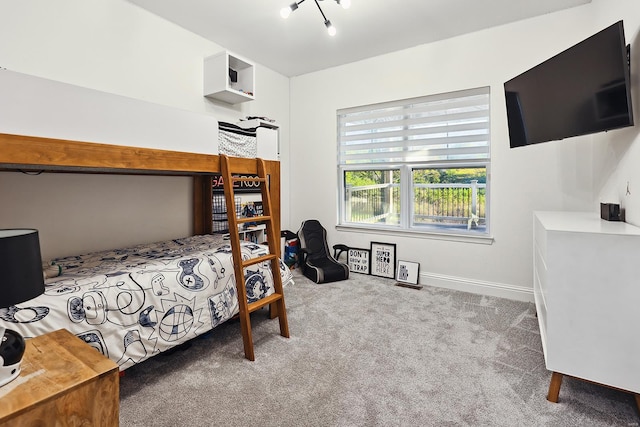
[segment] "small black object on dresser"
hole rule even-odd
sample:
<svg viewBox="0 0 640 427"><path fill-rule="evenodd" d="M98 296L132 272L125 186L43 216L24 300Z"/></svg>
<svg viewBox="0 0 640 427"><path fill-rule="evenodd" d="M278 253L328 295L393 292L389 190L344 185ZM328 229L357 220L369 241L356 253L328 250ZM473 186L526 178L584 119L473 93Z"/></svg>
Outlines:
<svg viewBox="0 0 640 427"><path fill-rule="evenodd" d="M607 203L601 203L601 218L608 221L622 221L621 217L620 206L619 204Z"/></svg>

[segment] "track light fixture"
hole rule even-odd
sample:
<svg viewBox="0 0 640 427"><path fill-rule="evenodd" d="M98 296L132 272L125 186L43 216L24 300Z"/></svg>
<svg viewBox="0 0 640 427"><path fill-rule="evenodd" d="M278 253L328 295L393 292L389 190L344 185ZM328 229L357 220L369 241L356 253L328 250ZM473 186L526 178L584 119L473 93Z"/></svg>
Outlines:
<svg viewBox="0 0 640 427"><path fill-rule="evenodd" d="M315 3L323 18L325 26L330 36L335 36L336 32L336 29L326 17L318 1L324 1L322 0L314 0ZM288 6L281 9L280 14L285 20L294 10L298 9L299 5L306 0L301 0L295 2ZM333 0L345 9L349 8L351 4L351 0Z"/></svg>

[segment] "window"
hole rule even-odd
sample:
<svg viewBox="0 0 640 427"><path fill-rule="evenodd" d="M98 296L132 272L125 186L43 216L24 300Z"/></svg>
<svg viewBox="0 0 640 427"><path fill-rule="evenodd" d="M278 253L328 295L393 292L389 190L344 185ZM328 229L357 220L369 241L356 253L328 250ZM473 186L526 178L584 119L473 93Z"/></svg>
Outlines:
<svg viewBox="0 0 640 427"><path fill-rule="evenodd" d="M473 89L341 110L337 111L340 191L339 225L382 229L401 230L486 236L489 232L488 202L490 155L490 132L489 87Z"/></svg>

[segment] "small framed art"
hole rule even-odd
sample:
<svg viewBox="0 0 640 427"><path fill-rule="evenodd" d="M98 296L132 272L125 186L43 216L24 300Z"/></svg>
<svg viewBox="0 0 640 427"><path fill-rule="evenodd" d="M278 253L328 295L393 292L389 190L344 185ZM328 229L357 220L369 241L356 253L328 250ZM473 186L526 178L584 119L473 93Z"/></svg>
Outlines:
<svg viewBox="0 0 640 427"><path fill-rule="evenodd" d="M395 278L395 262L396 244L377 242L371 242L371 275L390 278Z"/></svg>
<svg viewBox="0 0 640 427"><path fill-rule="evenodd" d="M347 258L348 264L350 271L363 274L370 274L370 253L371 253L369 249L349 248Z"/></svg>
<svg viewBox="0 0 640 427"><path fill-rule="evenodd" d="M417 285L419 276L419 263L415 262L406 261L400 260L398 263L397 273L396 280L399 282L408 284Z"/></svg>

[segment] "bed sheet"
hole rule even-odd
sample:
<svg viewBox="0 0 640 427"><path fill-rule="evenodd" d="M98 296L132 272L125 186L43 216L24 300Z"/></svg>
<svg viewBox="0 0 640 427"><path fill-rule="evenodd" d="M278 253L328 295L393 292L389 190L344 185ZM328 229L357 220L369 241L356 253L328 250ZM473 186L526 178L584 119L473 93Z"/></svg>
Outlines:
<svg viewBox="0 0 640 427"><path fill-rule="evenodd" d="M21 304L0 310L0 323L7 328L16 330L26 337L33 337L64 327L117 363L122 370L187 341L214 328L239 313L231 246L218 235L202 235L134 247L67 257L51 260L62 267L62 275L48 280L43 295ZM248 302L258 300L273 293L273 280L269 263L265 262L244 269ZM241 242L242 257L246 259L267 253L268 247L248 242ZM292 274L281 261L280 273L284 285L292 282Z"/></svg>

